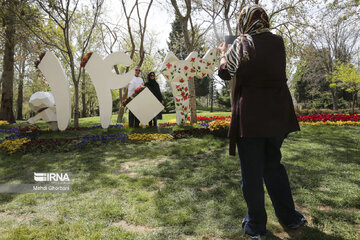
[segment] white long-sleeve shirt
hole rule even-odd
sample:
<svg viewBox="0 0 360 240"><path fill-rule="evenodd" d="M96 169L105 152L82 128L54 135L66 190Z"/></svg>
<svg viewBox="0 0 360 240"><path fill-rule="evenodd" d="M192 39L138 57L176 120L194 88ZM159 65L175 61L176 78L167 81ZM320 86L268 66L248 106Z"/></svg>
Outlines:
<svg viewBox="0 0 360 240"><path fill-rule="evenodd" d="M137 77L135 75L132 80L130 82L128 86L128 97L130 97L135 91L139 86L144 85L144 82L142 78L141 77Z"/></svg>

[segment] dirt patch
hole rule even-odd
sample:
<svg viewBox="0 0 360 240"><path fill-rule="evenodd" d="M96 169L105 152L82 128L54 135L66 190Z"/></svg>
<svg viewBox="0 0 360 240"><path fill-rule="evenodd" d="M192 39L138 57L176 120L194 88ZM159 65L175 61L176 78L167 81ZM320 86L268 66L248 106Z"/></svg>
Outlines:
<svg viewBox="0 0 360 240"><path fill-rule="evenodd" d="M272 233L272 235L276 236L278 238L286 240L287 239L294 239L299 238L302 234L303 236L303 231L300 227L299 229L293 230L288 230L281 232L276 233Z"/></svg>
<svg viewBox="0 0 360 240"><path fill-rule="evenodd" d="M295 207L298 211L304 215L307 220L308 223L306 224L311 225L312 223L312 218L310 214L309 215L309 210L307 208L303 207L301 207L295 203Z"/></svg>
<svg viewBox="0 0 360 240"><path fill-rule="evenodd" d="M213 186L205 187L201 187L200 190L203 191L207 191L212 190L216 188L221 187L228 185L228 183L220 183L222 182L211 185Z"/></svg>
<svg viewBox="0 0 360 240"><path fill-rule="evenodd" d="M201 187L200 190L203 191L208 191L214 189L218 187L218 184L213 184L212 186L206 187Z"/></svg>
<svg viewBox="0 0 360 240"><path fill-rule="evenodd" d="M10 212L6 211L0 211L0 218L4 217L10 214L7 214Z"/></svg>
<svg viewBox="0 0 360 240"><path fill-rule="evenodd" d="M325 211L328 212L338 210L333 208L334 207L326 206L318 206L317 209L321 211ZM347 212L355 212L359 210L355 208L354 208L343 208L340 210Z"/></svg>
<svg viewBox="0 0 360 240"><path fill-rule="evenodd" d="M158 186L160 189L166 186L166 184L162 181L158 181Z"/></svg>
<svg viewBox="0 0 360 240"><path fill-rule="evenodd" d="M167 158L162 158L160 159L144 159L136 161L132 161L124 162L120 164L120 169L118 169L118 173L122 174L130 171L135 168L147 165L156 166L159 164L168 160Z"/></svg>
<svg viewBox="0 0 360 240"><path fill-rule="evenodd" d="M113 226L120 227L126 230L127 231L139 233L144 233L148 232L161 230L161 228L159 227L154 227L138 225L129 224L125 221L123 220L119 222L117 222L112 224Z"/></svg>
<svg viewBox="0 0 360 240"><path fill-rule="evenodd" d="M209 236L204 236L203 235L202 240L222 240L224 239L211 235L207 235Z"/></svg>

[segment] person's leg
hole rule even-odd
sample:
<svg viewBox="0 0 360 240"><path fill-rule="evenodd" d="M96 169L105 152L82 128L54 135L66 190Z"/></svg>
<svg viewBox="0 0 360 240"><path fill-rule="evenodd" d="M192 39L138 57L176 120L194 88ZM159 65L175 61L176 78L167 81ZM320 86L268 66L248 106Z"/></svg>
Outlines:
<svg viewBox="0 0 360 240"><path fill-rule="evenodd" d="M136 116L134 114L134 127L137 128L139 127L140 122Z"/></svg>
<svg viewBox="0 0 360 240"><path fill-rule="evenodd" d="M261 138L243 138L238 141L238 148L241 167L241 179L243 195L247 204L248 212L244 220L244 226L245 232L251 235L256 235L258 234L262 235L266 234L266 227L267 217L265 209L264 200L263 178L264 150L265 139Z"/></svg>
<svg viewBox="0 0 360 240"><path fill-rule="evenodd" d="M133 113L129 110L129 127L134 127L134 117Z"/></svg>
<svg viewBox="0 0 360 240"><path fill-rule="evenodd" d="M150 120L149 124L148 122L150 128L151 127L153 126L153 120Z"/></svg>
<svg viewBox="0 0 360 240"><path fill-rule="evenodd" d="M279 137L269 138L266 140L265 147L266 155L264 167L264 181L268 192L272 201L277 217L286 225L296 224L302 220L303 216L299 212L295 210L295 207L291 191L288 176L285 167L280 163L282 155L280 149L284 139L284 137Z"/></svg>
<svg viewBox="0 0 360 240"><path fill-rule="evenodd" d="M154 122L154 126L157 127L157 116L155 116L153 120Z"/></svg>

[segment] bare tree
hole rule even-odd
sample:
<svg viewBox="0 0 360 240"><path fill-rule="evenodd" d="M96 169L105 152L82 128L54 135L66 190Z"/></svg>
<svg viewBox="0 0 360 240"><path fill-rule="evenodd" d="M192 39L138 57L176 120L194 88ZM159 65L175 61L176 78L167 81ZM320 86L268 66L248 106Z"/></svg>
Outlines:
<svg viewBox="0 0 360 240"><path fill-rule="evenodd" d="M113 53L113 49L115 45L118 41L119 39L118 34L119 28L118 24L111 28L110 24L104 22L100 24L101 26L100 31L101 29L101 34L102 42L104 49L107 54L109 54ZM118 123L122 121L124 113L124 108L120 107L122 106L122 101L125 100L127 93L127 87L119 89L119 108L117 120ZM120 74L119 68L117 65L113 65L116 74ZM131 53L130 57L133 58L135 51L134 47L131 51ZM128 72L130 67L126 67L126 72ZM135 45L135 44L133 40L130 41ZM127 12L126 15L127 17Z"/></svg>
<svg viewBox="0 0 360 240"><path fill-rule="evenodd" d="M51 35L48 31L44 30L45 26L42 28L37 28L29 24L24 19L23 23L34 33L37 38L47 45L59 51L65 62L69 65L71 78L74 86L74 126L79 127L79 85L81 78L82 72L78 67L77 61L80 61L84 56L88 48L89 42L99 17L104 0L94 0L92 8L93 10L92 22L89 26L83 26L84 28L88 27L87 36L81 44L80 49L80 59L75 59L73 49L72 42L73 34L71 30L74 17L79 4L79 0L65 0L67 1L59 0L50 1L40 0L36 0L37 4L47 17L50 24L55 24L61 31L62 37Z"/></svg>
<svg viewBox="0 0 360 240"><path fill-rule="evenodd" d="M210 25L200 33L196 35L197 27L193 22L192 16L191 14L195 12L192 5L192 0L184 0L184 9L180 9L178 2L180 1L171 0L171 4L175 12L181 23L185 43L188 54L192 52L197 44L201 39L208 31L210 29L211 25ZM195 87L194 78L189 79L190 100L191 114L190 119L191 123L197 123L196 110L196 94ZM188 28L189 26L190 24L190 28ZM181 12L184 11L184 13Z"/></svg>
<svg viewBox="0 0 360 240"><path fill-rule="evenodd" d="M134 38L134 31L132 27L132 21L134 12L136 9L137 21L138 26L139 30L138 33L140 38L139 51L138 49L139 55L139 62L136 64L141 67L145 58L145 53L144 45L147 23L149 12L153 3L153 0L151 0L147 5L145 13L143 20L142 21L142 16L140 12L140 4L147 4L145 3L141 3L137 0L130 6L130 10L128 10L125 0L121 0L123 11L126 19L128 35L129 35L131 45L130 54L130 58L134 60L134 55L136 51L136 46ZM118 114L117 122L120 122L123 117L124 112L124 108L121 108L122 100L126 98L128 88L120 89L119 90L120 106ZM126 72L130 71L128 66L128 68L126 68ZM118 74L118 71L116 66L116 70Z"/></svg>

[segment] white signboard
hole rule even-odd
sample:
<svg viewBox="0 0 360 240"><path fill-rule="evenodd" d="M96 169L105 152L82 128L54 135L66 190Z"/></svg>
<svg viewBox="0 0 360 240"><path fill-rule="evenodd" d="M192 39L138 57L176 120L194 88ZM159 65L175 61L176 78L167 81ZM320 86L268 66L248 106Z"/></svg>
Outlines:
<svg viewBox="0 0 360 240"><path fill-rule="evenodd" d="M140 92L134 99L129 102L126 106L139 120L145 127L148 122L149 122L156 116L165 108L152 93L148 88L146 88Z"/></svg>

